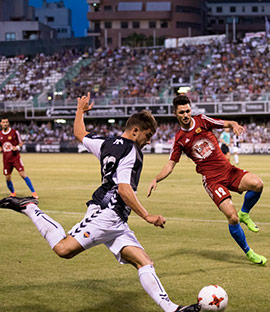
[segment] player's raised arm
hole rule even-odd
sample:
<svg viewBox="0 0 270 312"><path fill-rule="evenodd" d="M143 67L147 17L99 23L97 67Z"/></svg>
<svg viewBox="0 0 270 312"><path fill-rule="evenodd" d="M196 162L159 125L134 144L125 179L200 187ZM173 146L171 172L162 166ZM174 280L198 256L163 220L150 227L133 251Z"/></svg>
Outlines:
<svg viewBox="0 0 270 312"><path fill-rule="evenodd" d="M224 128L231 128L236 135L240 135L245 132L245 129L235 121L231 121L225 120L224 123Z"/></svg>
<svg viewBox="0 0 270 312"><path fill-rule="evenodd" d="M74 123L74 134L77 139L81 142L82 142L82 140L88 132L86 130L84 122L84 113L92 109L94 102L91 102L91 104L89 104L90 100L90 93L89 91L87 96L78 97L77 100L77 109L75 118Z"/></svg>
<svg viewBox="0 0 270 312"><path fill-rule="evenodd" d="M127 206L128 206L138 215L149 223L159 227L164 228L164 225L166 221L164 217L161 215L152 215L148 213L148 212L142 205L139 201L135 193L130 184L120 183L118 186L118 192L121 197Z"/></svg>
<svg viewBox="0 0 270 312"><path fill-rule="evenodd" d="M157 183L161 181L171 174L176 164L176 162L171 160L170 159L167 163L158 174L152 181L149 186L148 191L147 197L151 196L152 190L156 190L157 184Z"/></svg>

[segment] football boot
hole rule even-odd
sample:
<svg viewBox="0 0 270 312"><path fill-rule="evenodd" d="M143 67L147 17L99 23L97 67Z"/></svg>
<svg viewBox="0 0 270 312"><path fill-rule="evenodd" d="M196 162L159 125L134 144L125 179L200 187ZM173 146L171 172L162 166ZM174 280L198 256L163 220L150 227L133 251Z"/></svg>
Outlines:
<svg viewBox="0 0 270 312"><path fill-rule="evenodd" d="M243 223L247 226L250 231L255 232L255 233L259 231L259 230L258 226L254 223L252 219L250 218L249 213L244 213L246 212L239 211L238 214L239 219L241 223Z"/></svg>
<svg viewBox="0 0 270 312"><path fill-rule="evenodd" d="M261 265L265 265L267 261L267 260L264 256L256 254L251 248L246 254L246 255L250 261L251 261L256 264Z"/></svg>
<svg viewBox="0 0 270 312"><path fill-rule="evenodd" d="M35 198L31 197L7 197L0 200L0 208L10 209L18 212L22 212L22 210L26 208L27 205L31 203L37 205L38 205L38 201Z"/></svg>

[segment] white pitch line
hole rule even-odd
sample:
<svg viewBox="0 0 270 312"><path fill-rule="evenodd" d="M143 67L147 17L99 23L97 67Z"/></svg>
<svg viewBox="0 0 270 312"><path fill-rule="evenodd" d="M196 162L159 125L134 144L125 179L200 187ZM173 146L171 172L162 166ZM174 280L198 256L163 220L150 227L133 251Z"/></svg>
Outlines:
<svg viewBox="0 0 270 312"><path fill-rule="evenodd" d="M199 219L180 218L176 217L166 217L166 220L172 221L191 222L201 222L206 223L204 222L213 223L227 223L227 221L225 220L217 220ZM75 215L82 215L82 216L86 213L75 212L57 211L50 211L42 210L45 212L49 214L51 213L54 214L58 214ZM269 225L270 225L270 222L256 222L256 224ZM142 219L138 216L129 216L129 218L136 219Z"/></svg>

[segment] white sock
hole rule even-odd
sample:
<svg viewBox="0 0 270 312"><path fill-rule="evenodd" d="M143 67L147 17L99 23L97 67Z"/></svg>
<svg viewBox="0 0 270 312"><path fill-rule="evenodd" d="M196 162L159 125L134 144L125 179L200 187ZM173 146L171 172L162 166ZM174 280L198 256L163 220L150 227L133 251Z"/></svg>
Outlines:
<svg viewBox="0 0 270 312"><path fill-rule="evenodd" d="M52 249L59 241L66 237L65 231L64 230L62 226L40 210L37 206L37 205L31 203L31 204L27 205L27 206L22 212L30 218L37 228L43 237L47 240L49 244Z"/></svg>
<svg viewBox="0 0 270 312"><path fill-rule="evenodd" d="M178 305L177 305L170 301L170 300L160 281L155 272L155 268L151 265L147 265L142 267L138 270L139 277L141 284L144 289L155 302L166 312L173 312L177 309Z"/></svg>
<svg viewBox="0 0 270 312"><path fill-rule="evenodd" d="M238 164L239 162L239 158L238 154L234 154L234 158L235 164Z"/></svg>

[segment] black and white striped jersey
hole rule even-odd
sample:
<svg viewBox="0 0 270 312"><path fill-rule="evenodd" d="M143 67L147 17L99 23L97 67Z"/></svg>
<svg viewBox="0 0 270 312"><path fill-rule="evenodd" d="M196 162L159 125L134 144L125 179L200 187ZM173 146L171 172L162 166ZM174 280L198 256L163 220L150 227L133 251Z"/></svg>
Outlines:
<svg viewBox="0 0 270 312"><path fill-rule="evenodd" d="M107 208L112 209L126 222L131 211L131 209L124 202L118 193L118 184L123 183L130 184L133 190L136 192L142 168L143 160L143 154L136 144L131 140L121 137L102 137L89 134L84 137L83 142L84 145L88 151L93 153L100 161L101 169L101 186L93 193L92 198L87 204L93 203L101 206L102 209Z"/></svg>
<svg viewBox="0 0 270 312"><path fill-rule="evenodd" d="M234 134L233 137L233 146L236 147L240 147L241 137L237 136L239 135Z"/></svg>
<svg viewBox="0 0 270 312"><path fill-rule="evenodd" d="M240 145L241 138L235 134L233 136L233 145L234 147L238 147L239 149Z"/></svg>

